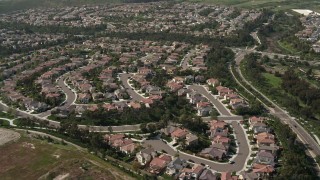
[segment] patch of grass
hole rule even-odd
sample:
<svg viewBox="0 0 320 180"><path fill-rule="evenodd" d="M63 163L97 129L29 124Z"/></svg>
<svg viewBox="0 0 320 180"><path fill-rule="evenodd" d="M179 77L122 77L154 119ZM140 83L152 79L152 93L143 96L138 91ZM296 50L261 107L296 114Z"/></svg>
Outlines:
<svg viewBox="0 0 320 180"><path fill-rule="evenodd" d="M5 120L1 120L0 118L0 126L9 126L11 124L7 121Z"/></svg>
<svg viewBox="0 0 320 180"><path fill-rule="evenodd" d="M278 41L277 42L278 46L282 49L286 51L291 54L297 54L300 52L297 52L297 50L291 46L292 45L286 42Z"/></svg>
<svg viewBox="0 0 320 180"><path fill-rule="evenodd" d="M0 112L0 117L4 118L13 119L14 119L14 116L8 113L1 111Z"/></svg>
<svg viewBox="0 0 320 180"><path fill-rule="evenodd" d="M282 79L278 77L275 76L275 75L268 73L263 73L261 74L265 77L263 78L266 78L268 83L272 85L272 86L276 88L280 87L281 83L282 83Z"/></svg>

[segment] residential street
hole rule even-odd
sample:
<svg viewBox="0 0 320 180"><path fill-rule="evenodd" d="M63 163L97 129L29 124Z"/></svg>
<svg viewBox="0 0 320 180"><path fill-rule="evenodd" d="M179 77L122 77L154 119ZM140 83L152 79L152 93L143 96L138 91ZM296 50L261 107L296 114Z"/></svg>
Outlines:
<svg viewBox="0 0 320 180"><path fill-rule="evenodd" d="M194 54L195 52L195 50L190 50L183 58L180 64L180 66L182 69L183 70L187 70L189 68L188 63L188 62Z"/></svg>
<svg viewBox="0 0 320 180"><path fill-rule="evenodd" d="M208 165L214 170L219 172L234 171L240 172L241 171L245 168L249 154L249 145L246 139L246 136L242 128L238 123L238 122L233 121L231 124L236 136L237 141L240 142L238 146L239 150L236 156L233 160L236 163L232 164L229 164L229 162L225 163L220 163L216 162L189 154L181 152L179 152L179 157L180 157L187 160L191 160L195 162L196 163L202 163ZM159 151L163 150L167 152L169 154L173 156L174 156L178 153L175 150L161 140L146 140L145 143L147 145L151 145L155 150Z"/></svg>
<svg viewBox="0 0 320 180"><path fill-rule="evenodd" d="M132 88L128 83L128 79L132 76L131 74L127 74L123 73L124 74L119 74L120 79L124 87L127 91L128 93L132 98L134 100L139 102L144 99L144 97L135 92Z"/></svg>
<svg viewBox="0 0 320 180"><path fill-rule="evenodd" d="M59 79L58 77L57 85L62 88L61 89L64 93L66 98L63 105L60 107L68 107L73 104L76 100L76 94L70 89L69 88L65 83L65 79L66 74L64 75L62 75ZM45 112L38 114L39 117L46 117L50 115L52 109Z"/></svg>
<svg viewBox="0 0 320 180"><path fill-rule="evenodd" d="M228 111L226 107L214 97L213 96L210 92L209 94L208 92L203 86L199 85L191 85L187 88L194 90L199 93L206 97L215 107L219 112L221 116L232 116L232 114Z"/></svg>

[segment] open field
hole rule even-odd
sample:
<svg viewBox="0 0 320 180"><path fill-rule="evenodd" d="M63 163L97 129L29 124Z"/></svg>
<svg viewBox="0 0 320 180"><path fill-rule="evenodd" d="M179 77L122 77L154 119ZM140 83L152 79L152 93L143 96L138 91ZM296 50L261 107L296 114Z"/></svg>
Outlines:
<svg viewBox="0 0 320 180"><path fill-rule="evenodd" d="M263 76L268 80L266 81L270 84L274 87L276 87L274 88L280 87L280 86L282 82L281 78L277 77L272 74L268 73L263 73Z"/></svg>
<svg viewBox="0 0 320 180"><path fill-rule="evenodd" d="M100 159L86 152L83 152L70 145L64 145L59 142L50 143L46 140L42 140L32 137L28 134L22 133L22 137L17 142L8 144L0 147L0 169L1 179L55 179L53 178L62 179L105 179L109 180L124 179L132 179L132 178Z"/></svg>

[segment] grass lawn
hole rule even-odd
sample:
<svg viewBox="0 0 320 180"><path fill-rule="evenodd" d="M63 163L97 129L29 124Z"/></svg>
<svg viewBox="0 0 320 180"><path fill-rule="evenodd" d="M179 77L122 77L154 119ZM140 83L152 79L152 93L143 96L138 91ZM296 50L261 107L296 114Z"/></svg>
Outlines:
<svg viewBox="0 0 320 180"><path fill-rule="evenodd" d="M11 124L7 121L5 120L1 120L0 118L0 126L9 126Z"/></svg>
<svg viewBox="0 0 320 180"><path fill-rule="evenodd" d="M268 73L263 73L264 78L266 78L269 84L270 83L273 87L277 88L280 87L280 86L282 82L281 78L275 76L275 75Z"/></svg>
<svg viewBox="0 0 320 180"><path fill-rule="evenodd" d="M63 145L59 142L53 143L49 143L45 140L36 139L28 136L28 134L22 133L22 137L16 142L9 143L1 147L0 148L1 155L0 158L0 169L1 179L52 179L58 177L65 177L68 179L108 179L112 180L121 179L133 179L116 168L93 155L86 152L83 152L70 145Z"/></svg>
<svg viewBox="0 0 320 180"><path fill-rule="evenodd" d="M278 46L282 49L286 51L291 54L298 54L299 52L288 43L280 41L277 41Z"/></svg>
<svg viewBox="0 0 320 180"><path fill-rule="evenodd" d="M0 117L4 118L13 119L14 119L14 116L8 113L1 111L0 112Z"/></svg>

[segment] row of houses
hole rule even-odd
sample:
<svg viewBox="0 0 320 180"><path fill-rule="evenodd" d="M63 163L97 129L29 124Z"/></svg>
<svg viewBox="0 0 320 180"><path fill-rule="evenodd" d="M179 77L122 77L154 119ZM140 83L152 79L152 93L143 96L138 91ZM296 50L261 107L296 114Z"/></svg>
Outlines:
<svg viewBox="0 0 320 180"><path fill-rule="evenodd" d="M106 134L104 137L105 142L112 147L126 154L131 154L135 151L138 146L132 139L128 138L123 134Z"/></svg>
<svg viewBox="0 0 320 180"><path fill-rule="evenodd" d="M12 75L5 80L3 85L4 85L1 89L1 93L6 94L4 100L8 103L17 105L29 111L42 112L49 108L49 105L43 102L41 102L30 97L28 97L23 93L24 89L18 89L17 87L22 84L17 84L18 82L23 83L27 81L32 77L43 71L52 67L57 66L66 62L66 58L57 58L59 59L54 59L47 61L41 61L38 66L31 70L24 70L18 74ZM57 94L57 89L54 88L51 81L47 81L45 87L48 87L44 92L43 89L39 90L45 94L43 95L50 95L45 98L50 98L53 97L54 99ZM58 67L54 73L62 73L64 70ZM38 81L32 83L36 84ZM53 92L50 94L50 90ZM37 93L36 91L32 93ZM60 97L60 94L57 96Z"/></svg>
<svg viewBox="0 0 320 180"><path fill-rule="evenodd" d="M167 174L175 179L184 180L190 179L209 180L213 180L217 179L215 172L208 168L200 164L195 164L187 161L179 157L173 157L169 155L165 154L158 155L158 153L151 148L147 148L142 150L136 154L136 160L149 172L156 175L163 174Z"/></svg>
<svg viewBox="0 0 320 180"><path fill-rule="evenodd" d="M266 118L260 117L253 117L249 118L249 120L250 125L249 130L253 132L254 142L254 147L258 148L258 151L254 160L252 164L252 172L257 174L260 177L267 177L275 172L275 169L276 161L279 149L279 146L276 145L276 139L274 134L271 134L271 129L266 123Z"/></svg>
<svg viewBox="0 0 320 180"><path fill-rule="evenodd" d="M208 99L201 94L193 90L185 88L178 90L178 95L180 96L184 96L188 99L191 104L195 105L195 109L197 110L197 115L202 116L209 116L213 109L213 105L208 101Z"/></svg>
<svg viewBox="0 0 320 180"><path fill-rule="evenodd" d="M218 93L218 95L217 93L219 99L229 101L229 104L232 109L236 109L240 107L246 107L248 106L245 100L241 97L235 92L231 89L227 87L222 86L218 86L216 87L215 87Z"/></svg>
<svg viewBox="0 0 320 180"><path fill-rule="evenodd" d="M199 154L199 155L213 160L217 160L220 161L225 159L228 153L228 152L230 145L231 140L229 137L229 129L227 123L223 121L213 120L208 123L210 128L209 132L210 134L211 146L202 150Z"/></svg>
<svg viewBox="0 0 320 180"><path fill-rule="evenodd" d="M167 136L172 138L175 141L183 141L183 142L186 146L193 145L197 145L198 143L198 137L192 133L188 130L187 129L174 126L168 126L160 130L160 132Z"/></svg>

